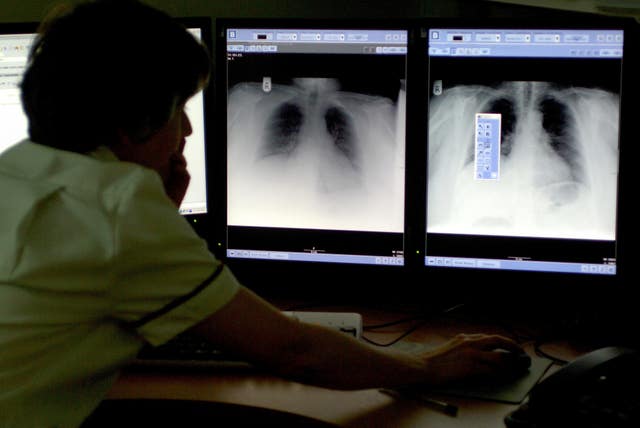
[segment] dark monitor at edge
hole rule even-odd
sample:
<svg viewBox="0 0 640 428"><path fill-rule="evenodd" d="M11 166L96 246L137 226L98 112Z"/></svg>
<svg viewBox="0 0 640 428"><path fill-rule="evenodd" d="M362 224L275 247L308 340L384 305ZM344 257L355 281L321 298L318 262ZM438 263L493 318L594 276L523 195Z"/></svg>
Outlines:
<svg viewBox="0 0 640 428"><path fill-rule="evenodd" d="M0 123L2 123L2 132L0 136L0 152L28 137L28 122L22 108L19 85L27 63L28 55L38 27L38 23L9 23L0 25ZM180 212L203 238L209 239L209 227L207 219L210 209L207 196L208 179L206 154L209 129L207 125L209 96L206 91L197 94L187 104L186 109L193 128L193 134L187 138L185 149L191 180L186 196L180 208ZM209 18L180 18L179 20L196 38L200 40L210 49L211 45L211 22Z"/></svg>

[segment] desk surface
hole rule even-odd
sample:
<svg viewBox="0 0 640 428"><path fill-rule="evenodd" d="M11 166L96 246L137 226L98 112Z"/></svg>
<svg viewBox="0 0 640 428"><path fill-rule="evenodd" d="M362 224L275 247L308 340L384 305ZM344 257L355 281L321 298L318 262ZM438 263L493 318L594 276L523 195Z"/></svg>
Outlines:
<svg viewBox="0 0 640 428"><path fill-rule="evenodd" d="M197 400L247 405L294 413L345 427L457 427L492 428L504 426L503 418L510 412L516 409L517 405L445 396L432 396L459 406L458 416L452 417L412 400L395 399L376 390L338 391L304 385L261 373L218 371L214 369L193 371L163 370L152 371L131 369L124 372L107 397L116 399L129 398ZM492 332L509 335L502 327L485 323L472 323L463 319L443 318L427 322L404 339L408 344L415 343L436 345L445 341L457 333ZM365 326L405 318L407 313L351 308L325 308L317 310L328 311L353 311L362 313ZM587 351L564 342L554 342L545 344L545 351L563 359L570 360ZM412 326L408 323L365 334L369 338L381 342L386 342L400 335ZM533 353L532 343L524 343L525 348Z"/></svg>

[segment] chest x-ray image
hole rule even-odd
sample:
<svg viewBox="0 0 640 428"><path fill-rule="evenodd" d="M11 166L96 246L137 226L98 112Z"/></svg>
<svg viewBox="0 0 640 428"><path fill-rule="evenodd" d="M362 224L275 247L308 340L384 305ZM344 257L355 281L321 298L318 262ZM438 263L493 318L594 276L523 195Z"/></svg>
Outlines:
<svg viewBox="0 0 640 428"><path fill-rule="evenodd" d="M291 85L273 83L267 77L261 82L246 82L235 85L228 91L228 223L234 225L343 230L403 232L404 177L404 90L400 90L396 99L341 90L338 79L312 78L295 78Z"/></svg>
<svg viewBox="0 0 640 428"><path fill-rule="evenodd" d="M610 240L615 238L616 200L618 165L618 134L619 96L603 89L561 86L548 82L506 82L496 87L477 85L460 85L451 87L431 99L429 121L428 232ZM490 148L499 151L499 178L494 180L479 179L477 156L484 154L477 144L478 125L476 119L477 113L492 113L501 118L499 146Z"/></svg>

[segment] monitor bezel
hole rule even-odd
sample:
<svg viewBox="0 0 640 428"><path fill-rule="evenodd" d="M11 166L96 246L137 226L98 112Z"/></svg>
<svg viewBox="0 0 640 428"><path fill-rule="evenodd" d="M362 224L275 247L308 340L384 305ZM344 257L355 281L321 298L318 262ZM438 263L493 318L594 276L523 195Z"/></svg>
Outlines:
<svg viewBox="0 0 640 428"><path fill-rule="evenodd" d="M633 81L638 69L636 54L638 47L638 23L633 19L612 17L575 15L542 20L534 18L479 18L475 19L435 18L422 23L422 51L427 63L428 35L430 29L442 28L469 29L481 28L514 29L528 28L549 29L622 29L625 35L622 64L620 131L620 162L619 166L616 235L616 275L611 275L498 270L467 268L454 269L446 267L426 266L424 256L420 262L426 293L442 296L458 295L469 301L500 299L506 301L523 298L523 293L527 293L530 305L535 305L552 297L559 301L587 299L592 303L606 296L617 296L628 291L630 285L635 279L631 249L638 230L632 219L634 210L631 194L633 164L632 160L637 149L633 143L633 102L638 96L638 85ZM427 241L426 220L427 171L424 167L425 199L421 228ZM415 155L427 163L427 144L416 149ZM456 285L446 287L429 287L432 282ZM422 86L424 100L428 98L428 83ZM423 127L424 141L428 141L428 126ZM428 106L423 114L428 118ZM429 66L425 64L425 74Z"/></svg>
<svg viewBox="0 0 640 428"><path fill-rule="evenodd" d="M9 34L33 34L37 33L40 23L33 21L26 21L24 22L0 22L0 34L8 35Z"/></svg>
<svg viewBox="0 0 640 428"><path fill-rule="evenodd" d="M407 217L412 215L405 208L404 252L405 266L364 265L341 263L294 261L281 261L228 258L226 254L227 238L226 230L227 224L226 203L222 203L216 213L216 227L214 247L218 249L216 255L227 263L241 280L251 288L272 294L282 292L289 295L302 293L327 297L331 294L328 289L335 288L334 296L360 295L367 289L379 288L378 282L395 281L396 278L405 276L407 271L407 250L410 238L407 229ZM408 34L408 48L407 59L415 46L415 37L411 32L418 27L407 25L407 20L349 19L339 19L325 18L318 19L266 18L218 18L215 23L216 29L216 122L217 160L215 170L218 178L215 183L220 183L218 195L218 200L227 201L226 156L227 126L226 105L227 78L226 59L226 30L232 28L254 28L275 29L280 28L339 29L406 30ZM412 78L409 74L410 68L407 64L407 81ZM411 127L407 116L407 131ZM405 176L405 192L408 181ZM413 102L407 97L407 104Z"/></svg>
<svg viewBox="0 0 640 428"><path fill-rule="evenodd" d="M637 73L638 65L633 53L638 47L638 25L633 19L577 15L561 15L558 19L514 18L424 18L383 21L378 20L328 19L223 18L216 19L216 92L215 96L216 118L216 177L218 201L226 201L226 69L224 60L227 28L306 28L316 27L339 28L394 28L408 30L407 81L412 90L407 92L407 136L405 192L416 196L405 200L404 266L400 269L396 267L347 265L322 263L261 261L257 260L227 259L225 252L226 242L226 207L224 202L216 206L214 225L216 255L227 262L248 286L269 293L283 292L287 295L313 295L323 299L337 300L348 297L360 298L364 296L428 303L432 301L494 299L521 299L523 291L547 298L552 292L556 299L573 299L577 296L597 298L603 294L618 295L628 289L628 285L635 280L631 250L637 231L633 221L633 202L630 195L633 184L631 180L633 153L637 150L632 143L633 101L638 95L637 84L629 77ZM478 28L618 28L625 30L620 128L621 155L620 159L618 217L616 225L617 245L616 276L542 272L469 269L455 270L425 265L426 209L426 173L428 130L424 118L428 116L427 106L420 101L427 98L428 79L421 78L429 70L426 56L428 29L437 27ZM396 290L390 298L389 286Z"/></svg>

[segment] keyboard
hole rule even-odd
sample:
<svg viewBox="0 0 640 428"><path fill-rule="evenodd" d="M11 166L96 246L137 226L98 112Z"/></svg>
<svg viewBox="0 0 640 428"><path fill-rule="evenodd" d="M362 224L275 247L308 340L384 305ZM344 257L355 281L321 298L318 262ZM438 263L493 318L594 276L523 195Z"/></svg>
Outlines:
<svg viewBox="0 0 640 428"><path fill-rule="evenodd" d="M238 369L246 370L256 368L249 363L220 350L208 342L188 333L184 333L177 336L166 343L157 347L148 346L142 349L133 364L139 367L152 367L205 368Z"/></svg>
<svg viewBox="0 0 640 428"><path fill-rule="evenodd" d="M238 370L259 370L255 366L241 359L222 351L210 343L186 332L157 347L146 346L139 354L134 362L134 366L141 367L172 368L216 368ZM362 331L362 316L356 313L328 312L282 311L284 314L303 322L324 325L360 339Z"/></svg>

